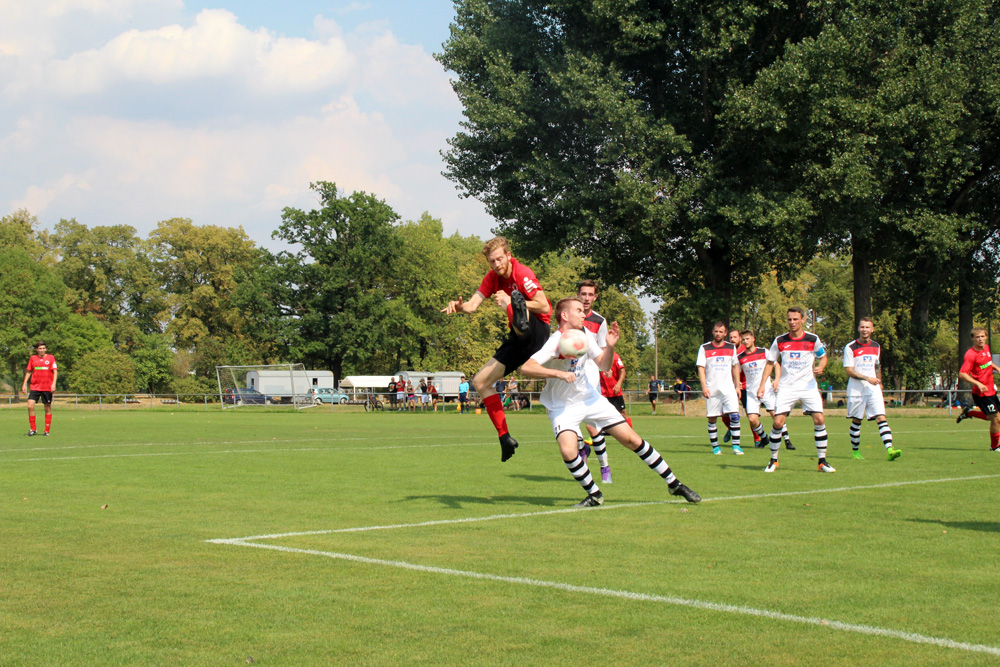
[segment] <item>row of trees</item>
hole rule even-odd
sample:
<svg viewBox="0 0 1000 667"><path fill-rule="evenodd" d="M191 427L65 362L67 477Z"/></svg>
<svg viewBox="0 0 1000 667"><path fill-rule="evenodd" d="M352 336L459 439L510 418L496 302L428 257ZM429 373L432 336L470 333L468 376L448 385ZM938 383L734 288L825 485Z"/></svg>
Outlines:
<svg viewBox="0 0 1000 667"><path fill-rule="evenodd" d="M347 374L390 374L405 369L474 371L490 357L506 332L506 317L488 304L471 317L444 316L439 310L451 299L470 296L488 270L479 237L444 236L441 222L425 214L420 220L403 222L386 203L366 193L340 194L333 183L313 184L320 203L316 210L285 209L274 237L290 249L276 252L256 246L241 229L196 225L189 219L163 220L144 240L130 226L86 226L74 220L61 220L53 230L38 230L37 221L24 210L0 219L0 348L6 384L16 393L33 342L44 338L60 363L60 388L85 393L138 391L196 393L215 391L215 365L303 362L309 367L333 370L337 380ZM634 368L646 339L645 318L636 296L609 287L601 292L602 310L619 321L626 335L621 355ZM552 298L573 294L577 279L592 275L590 263L574 254L552 252L531 262Z"/></svg>
<svg viewBox="0 0 1000 667"><path fill-rule="evenodd" d="M505 234L533 248L572 247L595 262L598 274L667 296L660 327L668 331L701 330L705 336L714 319L730 320L734 304L758 303L770 284L794 286L813 257L847 257L851 270L851 320L874 313L892 342L894 373L904 385L921 386L934 371L934 347L941 321L957 322L956 354L977 317L984 322L997 309L1000 212L1000 5L993 0L792 0L629 2L510 0L456 0L457 20L438 60L455 74L454 87L466 110L463 130L450 140L449 175L468 194L484 201Z"/></svg>

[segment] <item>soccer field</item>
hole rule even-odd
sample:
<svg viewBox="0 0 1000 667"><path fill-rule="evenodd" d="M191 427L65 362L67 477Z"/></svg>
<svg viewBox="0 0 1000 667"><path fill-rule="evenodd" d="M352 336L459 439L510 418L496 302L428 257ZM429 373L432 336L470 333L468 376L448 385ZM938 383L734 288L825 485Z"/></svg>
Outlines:
<svg viewBox="0 0 1000 667"><path fill-rule="evenodd" d="M602 485L606 506L587 510L568 509L585 495L561 462L547 419L540 413L508 415L512 432L522 443L513 459L501 465L494 431L486 415L331 412L57 411L51 438L27 438L24 410L0 411L3 569L0 587L0 665L237 665L252 662L262 665L975 665L1000 663L999 578L996 566L1000 534L1000 455L989 453L985 422L889 416L902 459L887 462L873 424L863 425L863 461L850 460L846 418L829 418L831 476L817 473L810 421L798 416L788 421L798 451L782 451L779 472L764 474L768 452L748 446L744 457L710 455L703 418L638 417L635 428L657 448L679 477L705 499L694 507L669 496L664 482L625 447L609 445L614 484Z"/></svg>

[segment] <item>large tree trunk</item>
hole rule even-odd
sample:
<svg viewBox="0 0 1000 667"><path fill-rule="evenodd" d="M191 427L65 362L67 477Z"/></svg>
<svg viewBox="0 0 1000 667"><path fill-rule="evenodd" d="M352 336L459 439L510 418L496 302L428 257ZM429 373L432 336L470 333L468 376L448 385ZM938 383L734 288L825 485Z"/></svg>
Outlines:
<svg viewBox="0 0 1000 667"><path fill-rule="evenodd" d="M856 327L861 317L872 317L871 265L871 243L869 239L852 236L852 259L853 281L854 315L854 323Z"/></svg>
<svg viewBox="0 0 1000 667"><path fill-rule="evenodd" d="M970 282L969 270L964 270L960 278L958 290L958 360L960 365L966 352L971 346L971 332L974 325L973 306L973 292ZM971 387L967 382L959 381L958 388L962 390L967 390Z"/></svg>

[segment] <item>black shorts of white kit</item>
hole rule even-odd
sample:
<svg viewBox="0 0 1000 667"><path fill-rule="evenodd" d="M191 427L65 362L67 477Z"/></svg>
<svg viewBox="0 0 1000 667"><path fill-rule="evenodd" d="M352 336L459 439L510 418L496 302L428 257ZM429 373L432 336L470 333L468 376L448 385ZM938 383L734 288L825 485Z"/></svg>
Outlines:
<svg viewBox="0 0 1000 667"><path fill-rule="evenodd" d="M978 408L988 415L996 415L1000 410L1000 402L996 394L989 396L982 396L973 394L972 397L975 404Z"/></svg>
<svg viewBox="0 0 1000 667"><path fill-rule="evenodd" d="M504 375L512 373L524 363L543 346L550 336L549 326L533 315L529 315L529 330L525 338L520 338L511 330L506 340L492 357L505 367Z"/></svg>
<svg viewBox="0 0 1000 667"><path fill-rule="evenodd" d="M49 406L52 402L52 391L45 391L31 390L28 395L28 400L37 402L40 401Z"/></svg>
<svg viewBox="0 0 1000 667"><path fill-rule="evenodd" d="M618 396L606 397L609 402L620 412L624 413L626 411L626 407L624 399L624 396L620 395Z"/></svg>

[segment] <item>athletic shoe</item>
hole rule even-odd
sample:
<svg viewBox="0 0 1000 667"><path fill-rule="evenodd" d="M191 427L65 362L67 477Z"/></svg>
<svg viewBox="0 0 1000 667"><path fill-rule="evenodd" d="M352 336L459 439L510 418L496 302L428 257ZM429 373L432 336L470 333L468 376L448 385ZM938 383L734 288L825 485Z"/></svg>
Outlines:
<svg viewBox="0 0 1000 667"><path fill-rule="evenodd" d="M676 488L670 490L671 495L681 496L688 502L693 504L701 502L701 497L695 492L683 484L679 484Z"/></svg>
<svg viewBox="0 0 1000 667"><path fill-rule="evenodd" d="M795 450L796 448L792 443L790 440L786 440L785 443L785 448L788 450Z"/></svg>
<svg viewBox="0 0 1000 667"><path fill-rule="evenodd" d="M739 445L734 445L732 446L733 454L739 456L744 454L743 450L742 449Z"/></svg>
<svg viewBox="0 0 1000 667"><path fill-rule="evenodd" d="M771 473L777 470L779 465L777 460L772 459L766 467L765 470L766 473Z"/></svg>
<svg viewBox="0 0 1000 667"><path fill-rule="evenodd" d="M996 447L991 446L990 449L991 452L1000 452L1000 446Z"/></svg>
<svg viewBox="0 0 1000 667"><path fill-rule="evenodd" d="M837 471L833 468L828 462L818 463L818 471L826 473L833 473Z"/></svg>
<svg viewBox="0 0 1000 667"><path fill-rule="evenodd" d="M753 433L753 437L755 445L756 447L757 443L761 442L761 438L755 433Z"/></svg>
<svg viewBox="0 0 1000 667"><path fill-rule="evenodd" d="M756 439L754 443L755 448L766 448L769 444L769 439L765 438L763 439Z"/></svg>
<svg viewBox="0 0 1000 667"><path fill-rule="evenodd" d="M512 314L512 326L519 338L527 335L530 328L529 319L529 315L524 294L517 290L511 294Z"/></svg>
<svg viewBox="0 0 1000 667"><path fill-rule="evenodd" d="M719 446L713 446L713 447L712 451L713 455L721 455L721 447Z"/></svg>
<svg viewBox="0 0 1000 667"><path fill-rule="evenodd" d="M852 450L851 457L852 459L861 460L864 458L859 450Z"/></svg>
<svg viewBox="0 0 1000 667"><path fill-rule="evenodd" d="M518 445L518 442L508 433L507 433L499 437L502 452L501 461L505 462L513 456Z"/></svg>
<svg viewBox="0 0 1000 667"><path fill-rule="evenodd" d="M962 411L956 420L956 423L961 423L964 419L968 419L970 411L973 409L971 405L963 408Z"/></svg>
<svg viewBox="0 0 1000 667"><path fill-rule="evenodd" d="M583 461L584 461L585 463L591 452L591 449L589 445L586 444L579 450L579 454Z"/></svg>
<svg viewBox="0 0 1000 667"><path fill-rule="evenodd" d="M37 435L37 434L36 430L29 430L29 432L25 435L28 436L33 436Z"/></svg>
<svg viewBox="0 0 1000 667"><path fill-rule="evenodd" d="M48 431L45 431L41 434L39 435L43 436L48 436L50 435Z"/></svg>
<svg viewBox="0 0 1000 667"><path fill-rule="evenodd" d="M597 493L588 495L584 500L572 506L578 508L586 508L595 507L603 505L604 499L602 494L599 490Z"/></svg>
<svg viewBox="0 0 1000 667"><path fill-rule="evenodd" d="M727 443L731 441L732 435L730 430L727 430L723 437L723 443Z"/></svg>
<svg viewBox="0 0 1000 667"><path fill-rule="evenodd" d="M891 447L886 450L887 456L887 460L892 461L898 459L901 455L902 451Z"/></svg>
<svg viewBox="0 0 1000 667"><path fill-rule="evenodd" d="M601 472L602 482L609 484L613 483L611 471L609 466L601 466Z"/></svg>

